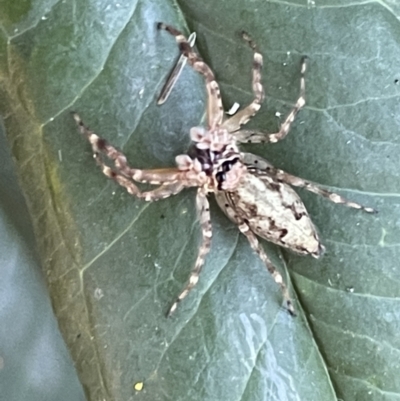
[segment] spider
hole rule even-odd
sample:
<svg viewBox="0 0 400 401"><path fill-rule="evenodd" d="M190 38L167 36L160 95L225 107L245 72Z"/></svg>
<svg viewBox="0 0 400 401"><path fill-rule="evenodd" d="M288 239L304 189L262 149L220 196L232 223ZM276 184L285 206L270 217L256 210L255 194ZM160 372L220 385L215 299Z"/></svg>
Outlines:
<svg viewBox="0 0 400 401"><path fill-rule="evenodd" d="M264 90L260 80L263 58L256 45L247 33L242 32L242 36L253 52L252 87L254 98L250 104L229 118L225 118L219 86L211 69L192 48L183 34L173 27L159 22L157 28L168 32L175 38L181 52L186 58L191 67L204 77L208 100L206 113L207 127L191 127L190 134L193 144L188 154L176 156L176 167L157 169L138 169L130 167L124 154L85 126L78 114L72 113L80 131L91 144L95 159L104 174L122 186L132 195L150 202L169 197L189 187L197 187L196 204L202 235L202 240L195 263L187 284L169 309L166 316L170 316L198 282L201 270L211 245L212 229L207 194L214 193L218 204L227 216L235 223L242 234L246 236L253 250L258 254L275 281L280 286L288 312L295 316L295 310L286 285L283 279L258 241L257 236L298 253L319 258L325 249L302 201L291 186L300 187L327 198L333 202L372 213L376 210L345 199L340 195L319 187L315 184L275 168L265 159L239 150L238 143L277 142L285 138L296 116L305 104L305 77L307 58L303 57L301 62L300 93L296 103L276 134L241 129L259 110L264 98ZM134 182L158 185L155 189L142 192ZM115 165L111 168L104 162L103 157L107 158Z"/></svg>

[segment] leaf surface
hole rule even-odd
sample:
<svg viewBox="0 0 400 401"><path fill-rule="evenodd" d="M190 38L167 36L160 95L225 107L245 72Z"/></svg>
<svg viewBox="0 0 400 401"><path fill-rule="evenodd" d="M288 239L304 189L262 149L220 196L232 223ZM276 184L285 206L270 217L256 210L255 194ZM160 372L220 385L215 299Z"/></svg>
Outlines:
<svg viewBox="0 0 400 401"><path fill-rule="evenodd" d="M24 8L6 3L0 45L0 104L9 139L29 205L56 315L89 399L131 400L337 400L394 400L399 398L399 268L399 167L398 112L399 8L393 2L291 1L234 0L229 2L95 1L43 3ZM242 148L267 158L277 167L337 191L354 200L377 208L380 214L372 216L328 202L309 193L300 192L328 250L321 260L296 256L264 242L263 245L279 269L290 275L299 316L293 320L281 306L281 294L261 262L212 200L213 243L199 283L170 320L163 317L190 274L198 250L199 234L192 189L152 205L134 199L102 175L91 158L90 146L79 135L69 112L74 111L97 133L122 149L134 167L147 168L173 166L175 156L188 150L190 127L201 124L205 108L204 81L187 66L167 103L158 108L154 102L179 52L172 37L155 29L157 21L167 22L187 32L196 30L198 51L214 70L221 87L226 110L237 100L242 106L251 101L251 50L240 39L239 32L244 29L250 33L264 55L263 81L268 95L262 111L248 126L274 132L299 95L299 61L305 53L310 59L306 88L307 102L286 140L274 145L251 145ZM145 387L137 393L133 387L142 381Z"/></svg>

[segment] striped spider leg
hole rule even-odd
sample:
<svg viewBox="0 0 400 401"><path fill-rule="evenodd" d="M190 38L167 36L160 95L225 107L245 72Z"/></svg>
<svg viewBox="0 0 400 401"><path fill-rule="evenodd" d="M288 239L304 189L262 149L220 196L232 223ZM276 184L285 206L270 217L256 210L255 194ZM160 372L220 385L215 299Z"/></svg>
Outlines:
<svg viewBox="0 0 400 401"><path fill-rule="evenodd" d="M204 77L206 86L208 100L207 107L207 120L208 130L212 131L215 129L220 127L222 123L224 115L222 103L219 86L216 80L213 72L210 68L192 48L183 34L172 26L162 23L158 23L156 28L165 30L175 37L181 53L187 58L188 62L194 70L200 73ZM201 129L201 134L206 132L202 129ZM205 135L207 136L212 137L212 135Z"/></svg>
<svg viewBox="0 0 400 401"><path fill-rule="evenodd" d="M347 199L336 193L320 187L320 186L312 182L290 174L282 170L276 168L264 158L250 153L242 153L244 164L250 169L256 169L261 178L264 175L271 177L279 183L287 184L292 186L306 189L308 191L326 198L332 202L338 204L342 204L348 207L362 210L368 213L378 213L375 209L368 207Z"/></svg>
<svg viewBox="0 0 400 401"><path fill-rule="evenodd" d="M164 103L168 98L172 90L180 76L183 69L187 62L187 58L182 53L178 59L175 65L167 79L163 87L157 100L157 104L160 105ZM188 42L192 48L195 44L196 38L196 33L194 32L189 35Z"/></svg>
<svg viewBox="0 0 400 401"><path fill-rule="evenodd" d="M184 155L176 157L177 161L181 163L181 168L171 168L148 170L135 169L130 167L127 163L126 156L105 140L86 127L80 117L77 113L73 113L73 117L78 126L81 133L91 144L94 158L105 176L114 180L126 189L129 194L148 201L156 201L178 193L186 187L197 186L201 185L202 177L193 176L194 166L190 164L190 161L185 159ZM159 187L150 191L143 192L135 185L134 181L141 183L148 183L154 185L159 185ZM114 162L114 168L109 167L103 160L103 156ZM187 168L183 164L187 161Z"/></svg>
<svg viewBox="0 0 400 401"><path fill-rule="evenodd" d="M208 186L214 184L201 169L200 161L191 159L188 155L180 155L176 157L177 168L143 170L130 167L124 154L85 126L80 117L77 113L72 113L82 135L90 142L96 162L100 167L104 175L114 180L127 190L129 194L149 202L163 199L176 194L188 187L198 187L196 199L196 205L199 216L203 240L189 282L169 311L168 316L176 309L178 302L184 298L197 283L201 268L204 262L205 255L209 252L212 233L208 200L206 195L209 191ZM154 190L142 192L133 181L140 183L146 183L160 186ZM103 157L108 158L114 165L113 169L104 162Z"/></svg>
<svg viewBox="0 0 400 401"><path fill-rule="evenodd" d="M265 133L260 131L250 130L240 130L241 126L245 125L256 113L258 106L255 88L252 89L255 94L255 101L246 108L242 110L224 122L224 127L228 128L228 132L234 133L236 140L243 143L253 143L268 142L275 143L285 138L289 131L291 126L300 110L305 106L305 74L307 67L307 57L303 57L301 61L300 93L295 105L282 124L279 131L276 133ZM255 47L254 43L249 38L251 47ZM253 75L253 87L256 79Z"/></svg>

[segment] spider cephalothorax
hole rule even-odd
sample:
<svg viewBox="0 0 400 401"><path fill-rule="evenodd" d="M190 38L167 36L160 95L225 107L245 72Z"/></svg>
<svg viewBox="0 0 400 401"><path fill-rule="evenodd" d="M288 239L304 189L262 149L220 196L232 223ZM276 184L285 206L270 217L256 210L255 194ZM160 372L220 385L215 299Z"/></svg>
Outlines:
<svg viewBox="0 0 400 401"><path fill-rule="evenodd" d="M231 190L236 188L239 183L246 168L241 161L241 155L236 143L236 139L226 129L218 127L209 131L202 127L193 127L190 132L194 145L190 153L192 157L200 162L202 169L210 178L209 192L215 192L223 190Z"/></svg>
<svg viewBox="0 0 400 401"><path fill-rule="evenodd" d="M160 23L157 28L165 30L175 37L181 51L191 66L204 77L208 96L207 115L207 127L192 127L190 134L193 144L187 155L176 156L176 168L145 170L129 167L125 155L88 129L76 113L74 117L81 132L91 143L95 158L103 173L127 189L130 194L147 201L153 201L173 195L188 187L197 187L196 206L199 216L202 234L202 243L188 283L169 310L168 315L174 312L178 304L198 282L200 272L210 248L212 232L207 194L214 193L219 206L248 239L251 246L257 253L281 289L289 312L294 314L294 308L282 276L276 269L259 243L256 235L301 254L311 255L317 258L322 254L324 247L302 201L290 185L300 187L325 197L335 203L343 204L372 213L374 209L365 207L307 181L275 168L268 161L250 153L241 152L238 147L239 142L277 142L286 136L297 114L305 104L305 85L306 57L301 61L300 95L294 107L281 126L279 132L270 134L258 131L241 129L260 108L265 95L261 81L262 56L247 33L241 34L253 51L253 79L252 84L254 99L250 104L231 117L225 118L218 84L211 69L191 47L182 33L170 26ZM134 182L160 185L153 190L142 192ZM109 167L103 160L104 156L114 163L114 167ZM172 88L174 82L169 82L167 87Z"/></svg>

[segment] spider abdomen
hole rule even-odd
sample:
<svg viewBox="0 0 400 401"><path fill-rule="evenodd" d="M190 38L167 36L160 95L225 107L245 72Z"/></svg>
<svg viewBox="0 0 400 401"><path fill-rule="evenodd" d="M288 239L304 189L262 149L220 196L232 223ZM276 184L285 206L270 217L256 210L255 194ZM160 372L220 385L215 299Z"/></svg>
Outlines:
<svg viewBox="0 0 400 401"><path fill-rule="evenodd" d="M256 169L246 171L239 185L234 192L216 192L216 198L219 205L228 217L237 224L239 220L245 221L253 232L263 238L278 245L288 248L299 254L309 254L318 258L323 250L318 234L300 197L289 185L278 181L264 172Z"/></svg>

